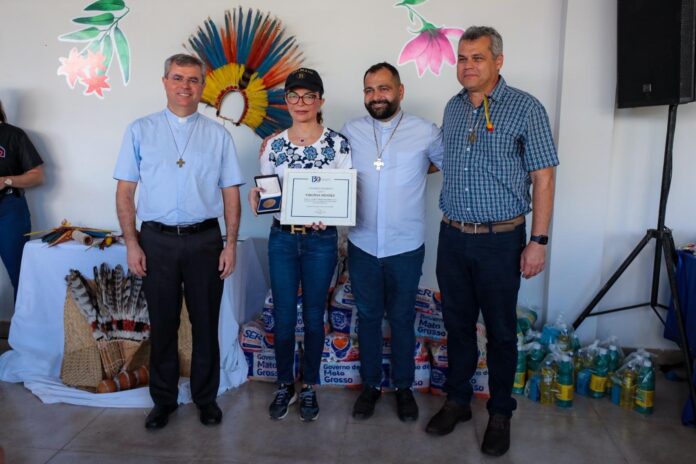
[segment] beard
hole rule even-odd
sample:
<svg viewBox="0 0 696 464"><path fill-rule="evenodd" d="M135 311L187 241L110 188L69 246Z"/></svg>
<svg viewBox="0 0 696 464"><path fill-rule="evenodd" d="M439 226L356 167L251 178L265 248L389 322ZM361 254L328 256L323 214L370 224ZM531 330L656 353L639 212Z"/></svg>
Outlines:
<svg viewBox="0 0 696 464"><path fill-rule="evenodd" d="M391 101L387 100L376 100L364 105L368 112L373 118L380 120L389 119L397 112L399 108L399 104L398 100ZM383 108L374 108L378 104L386 104Z"/></svg>

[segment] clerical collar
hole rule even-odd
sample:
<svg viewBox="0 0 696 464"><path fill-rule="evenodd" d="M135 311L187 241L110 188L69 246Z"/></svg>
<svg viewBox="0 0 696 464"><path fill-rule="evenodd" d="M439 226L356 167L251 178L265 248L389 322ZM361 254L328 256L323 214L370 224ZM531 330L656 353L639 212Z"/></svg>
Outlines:
<svg viewBox="0 0 696 464"><path fill-rule="evenodd" d="M165 113L169 119L173 123L177 124L182 125L195 121L198 116L198 112L195 112L190 115L183 117L179 116L172 112L169 108L165 108Z"/></svg>
<svg viewBox="0 0 696 464"><path fill-rule="evenodd" d="M391 119L387 121L376 119L373 118L379 126L379 127L383 129L387 129L395 126L397 122L401 119L401 116L402 110L400 110L396 113L395 113Z"/></svg>

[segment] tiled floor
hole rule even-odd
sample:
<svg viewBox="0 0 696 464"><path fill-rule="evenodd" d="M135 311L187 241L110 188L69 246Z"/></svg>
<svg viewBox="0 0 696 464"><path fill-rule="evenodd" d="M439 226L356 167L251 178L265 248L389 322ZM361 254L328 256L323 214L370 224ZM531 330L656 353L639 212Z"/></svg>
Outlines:
<svg viewBox="0 0 696 464"><path fill-rule="evenodd" d="M102 463L106 464L191 463L434 463L455 462L462 463L509 462L532 463L647 463L692 462L696 453L696 429L683 427L679 419L682 405L687 395L685 384L666 381L658 374L655 414L647 417L615 407L607 400L576 399L572 410L563 410L531 402L524 398L518 398L518 409L512 422L512 446L508 454L500 458L486 458L478 450L487 421L484 400L474 402L474 420L459 425L453 433L444 437L431 437L423 431L429 417L439 409L443 399L429 395L416 394L421 414L418 422L405 424L396 419L394 395L385 394L379 403L375 416L366 421L355 421L349 415L357 392L320 388L318 396L321 408L320 418L314 423L301 423L295 408L284 421L270 421L266 412L275 387L269 384L251 382L220 397L219 403L225 414L221 426L211 428L200 425L194 405L181 406L173 415L166 429L152 432L143 427L146 409L104 409L58 404L43 404L21 385L0 382L0 444L4 449L6 463Z"/></svg>

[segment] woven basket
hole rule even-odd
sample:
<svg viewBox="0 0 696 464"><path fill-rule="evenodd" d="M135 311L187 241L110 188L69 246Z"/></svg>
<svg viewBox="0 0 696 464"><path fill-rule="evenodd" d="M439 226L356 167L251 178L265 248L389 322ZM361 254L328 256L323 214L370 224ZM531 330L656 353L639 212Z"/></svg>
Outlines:
<svg viewBox="0 0 696 464"><path fill-rule="evenodd" d="M142 342L138 342L129 340L121 340L121 349L124 361L124 364L122 370L128 371L132 371L142 366L149 367L150 347L150 341L146 340Z"/></svg>
<svg viewBox="0 0 696 464"><path fill-rule="evenodd" d="M182 302L182 309L180 315L180 324L178 334L178 350L180 370L180 376L186 377L190 377L191 371L192 349L192 329L188 313L185 302Z"/></svg>
<svg viewBox="0 0 696 464"><path fill-rule="evenodd" d="M96 341L94 340L90 326L75 304L69 290L66 293L64 309L64 354L61 367L61 379L65 385L81 388L95 389L103 377L102 363Z"/></svg>
<svg viewBox="0 0 696 464"><path fill-rule="evenodd" d="M61 367L61 379L65 385L96 391L97 386L102 380L112 378L123 370L133 370L143 366L149 368L150 340L140 342L129 340L106 340L97 342L93 337L91 328L86 320L75 304L69 289L67 288L64 309L64 354ZM181 322L178 334L180 369L180 376L190 377L192 345L191 325L185 303L182 303Z"/></svg>

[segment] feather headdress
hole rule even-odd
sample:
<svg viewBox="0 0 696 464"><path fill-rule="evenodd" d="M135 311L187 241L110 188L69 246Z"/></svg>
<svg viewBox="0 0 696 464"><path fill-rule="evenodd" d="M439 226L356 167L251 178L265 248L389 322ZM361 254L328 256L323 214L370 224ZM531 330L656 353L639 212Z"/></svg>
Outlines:
<svg viewBox="0 0 696 464"><path fill-rule="evenodd" d="M94 287L92 287L80 272L72 269L66 277L67 283L74 300L79 310L86 318L92 329L95 340L123 339L141 341L149 338L150 331L148 310L142 287L142 278L130 272L125 276L122 266L118 265L112 271L108 264L104 263L98 267L94 266Z"/></svg>
<svg viewBox="0 0 696 464"><path fill-rule="evenodd" d="M202 98L203 102L217 109L217 116L231 121L237 125L245 124L263 138L290 126L291 121L284 98L284 90L281 86L290 72L300 67L302 60L294 36L286 37L280 20L250 9L245 13L240 7L232 12L226 11L224 28L218 28L213 20L209 18L188 41L190 46L206 65L207 69L206 81ZM238 92L244 99L244 110L236 120L221 114L222 102L232 92Z"/></svg>

